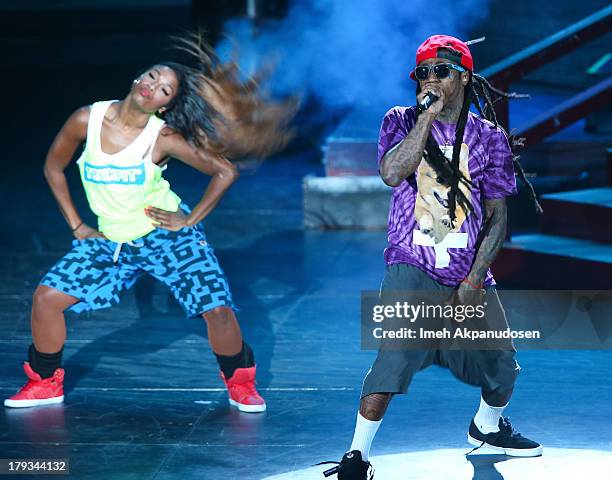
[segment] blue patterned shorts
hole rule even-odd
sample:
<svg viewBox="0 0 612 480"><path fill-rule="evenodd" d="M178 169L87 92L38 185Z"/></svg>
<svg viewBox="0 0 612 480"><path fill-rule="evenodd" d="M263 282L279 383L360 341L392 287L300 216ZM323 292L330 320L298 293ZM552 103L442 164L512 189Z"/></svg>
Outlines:
<svg viewBox="0 0 612 480"><path fill-rule="evenodd" d="M39 283L80 299L69 311L80 312L107 308L119 303L120 295L135 284L141 276L148 274L166 284L189 317L195 317L218 306L226 306L236 309L233 303L227 280L201 227L197 225L174 232L162 229L157 229L143 237L121 245L116 263L114 259L118 244L107 239L97 238L72 241L72 250L59 260Z"/></svg>

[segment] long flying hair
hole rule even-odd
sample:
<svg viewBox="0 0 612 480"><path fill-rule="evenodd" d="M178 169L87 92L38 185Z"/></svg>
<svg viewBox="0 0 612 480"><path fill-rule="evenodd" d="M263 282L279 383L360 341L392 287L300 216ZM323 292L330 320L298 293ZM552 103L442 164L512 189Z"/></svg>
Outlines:
<svg viewBox="0 0 612 480"><path fill-rule="evenodd" d="M231 159L247 156L265 157L284 148L293 137L295 132L289 125L297 110L298 102L295 97L277 101L267 98L261 87L261 82L270 72L270 68L262 69L250 76L243 79L235 60L223 63L216 55L213 49L203 39L200 33L175 38L175 48L187 53L196 65L190 66L175 62L160 62L171 69L177 74L179 85L177 95L164 112L158 115L171 127L197 148L208 148Z"/></svg>
<svg viewBox="0 0 612 480"><path fill-rule="evenodd" d="M498 122L493 106L498 97L517 98L517 94L507 93L499 90L494 87L483 77L470 71L470 78L464 89L464 100L456 126L452 157L450 161L444 156L437 142L430 132L426 140L425 157L438 176L441 183L450 187L448 198L449 215L453 226L456 218L456 206L460 205L466 212L473 212L473 206L460 189L459 185L472 186L470 180L465 177L460 169L460 154L470 106L474 105L480 116L490 121L497 127L502 129L508 138L513 158L514 170L524 184L537 212L542 213L542 208L537 199L533 186L527 179L524 171L519 161L518 151L522 148L524 139L509 135ZM417 94L420 93L420 85L417 83ZM421 113L417 109L417 116Z"/></svg>

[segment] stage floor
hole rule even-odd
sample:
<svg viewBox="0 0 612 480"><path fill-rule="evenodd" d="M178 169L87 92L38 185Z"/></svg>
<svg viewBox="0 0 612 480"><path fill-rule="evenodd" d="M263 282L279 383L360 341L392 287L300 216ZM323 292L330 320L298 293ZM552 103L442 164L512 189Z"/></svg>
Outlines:
<svg viewBox="0 0 612 480"><path fill-rule="evenodd" d="M71 479L135 479L317 479L325 467L309 468L316 462L339 459L350 445L362 379L376 353L359 349L359 292L377 289L383 273L384 232L321 232L301 230L301 176L320 171L314 152L289 156L267 162L254 174L245 173L206 223L207 234L228 276L245 336L254 348L258 365L259 388L269 404L266 414L244 414L230 409L201 320L188 320L162 285L143 279L116 308L85 315L67 315L69 337L65 352L67 395L64 405L34 409L0 410L0 458L70 458ZM518 359L523 369L507 413L523 434L544 443L544 457L536 459L512 459L496 456L463 457L471 449L465 440L467 428L480 399L478 390L460 383L447 371L436 367L418 374L407 396L394 399L371 451L378 479L536 479L604 478L612 469L612 387L610 383L612 351L530 351L519 352ZM10 197L10 218L2 218L0 296L3 306L0 316L0 394L9 396L24 382L21 366L30 342L29 315L31 295L40 276L69 248L70 236L43 182L40 168L10 174L2 180L2 192ZM175 163L167 174L177 192L192 205L204 191L204 179ZM78 206L84 212L83 199L73 171L70 175Z"/></svg>

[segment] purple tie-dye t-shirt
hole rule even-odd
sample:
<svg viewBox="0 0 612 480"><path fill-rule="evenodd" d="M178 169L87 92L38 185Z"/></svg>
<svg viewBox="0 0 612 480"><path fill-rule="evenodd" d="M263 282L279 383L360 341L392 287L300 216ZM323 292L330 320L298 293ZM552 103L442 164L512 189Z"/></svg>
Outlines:
<svg viewBox="0 0 612 480"><path fill-rule="evenodd" d="M439 283L450 286L456 286L468 275L476 255L476 243L483 224L482 200L500 198L517 193L510 147L505 133L488 121L470 112L467 120L460 157L460 167L465 176L472 182L473 187L461 187L475 210L470 213L457 205L454 229L450 227L447 200L449 188L438 182L436 173L423 158L415 173L393 189L388 222L388 246L384 254L387 264L405 263L418 267ZM416 115L414 107L395 107L386 114L382 123L378 146L378 159L379 165L384 155L401 141L415 125ZM455 124L448 124L435 120L430 131L444 153L450 160L453 148ZM495 282L489 269L485 279L485 286Z"/></svg>

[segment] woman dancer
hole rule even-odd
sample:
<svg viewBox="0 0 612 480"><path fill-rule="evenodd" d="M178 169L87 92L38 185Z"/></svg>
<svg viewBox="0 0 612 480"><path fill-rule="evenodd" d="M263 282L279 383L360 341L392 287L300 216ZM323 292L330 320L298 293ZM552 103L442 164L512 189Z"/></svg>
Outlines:
<svg viewBox="0 0 612 480"><path fill-rule="evenodd" d="M17 393L5 401L6 407L28 407L63 402L63 371L61 364L66 334L64 311L81 312L109 307L118 303L120 294L132 286L143 274L149 274L166 284L189 317L203 317L207 326L209 342L219 364L220 374L228 389L230 404L245 412L264 412L267 406L255 387L256 366L252 349L243 340L227 280L206 238L200 223L214 208L238 176L237 169L227 158L248 154L264 156L284 146L291 135L286 127L294 108L290 102L272 103L261 97L254 78L241 82L235 64L220 62L198 37L181 41L181 47L197 60L196 68L168 61L150 66L133 81L129 92L123 100L102 101L80 108L70 116L54 140L45 162L45 176L74 237L72 248L43 278L33 296L31 322L33 339L24 368L28 381ZM200 172L212 177L200 201L190 211L161 174L170 158L177 158ZM77 162L89 205L98 218L98 229L84 223L71 198L64 171L83 141L86 147Z"/></svg>

